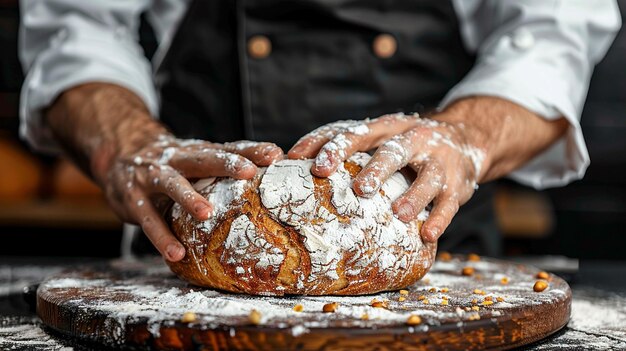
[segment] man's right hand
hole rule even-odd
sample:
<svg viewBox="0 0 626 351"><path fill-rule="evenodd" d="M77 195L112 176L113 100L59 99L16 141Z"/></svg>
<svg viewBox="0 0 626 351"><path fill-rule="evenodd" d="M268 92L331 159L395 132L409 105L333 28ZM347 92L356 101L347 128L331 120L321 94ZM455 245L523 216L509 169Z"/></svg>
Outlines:
<svg viewBox="0 0 626 351"><path fill-rule="evenodd" d="M172 233L159 210L165 202L174 201L178 203L197 220L205 220L211 216L212 206L203 196L197 193L187 179L217 176L232 177L238 179L251 179L256 173L256 166L266 166L283 157L283 151L273 143L243 141L221 144L200 140L176 139L157 121L151 118L145 106L137 96L122 87L104 83L92 83L73 88L62 94L46 113L47 122L58 140L75 162L103 188L108 202L119 217L125 221L138 224L164 258L170 261L179 261L185 256L185 250Z"/></svg>
<svg viewBox="0 0 626 351"><path fill-rule="evenodd" d="M208 219L212 213L212 206L206 198L196 192L187 178L201 178L213 176L241 179L250 179L256 174L257 166L267 166L284 155L282 151L276 144L244 141L222 144L217 144L199 140L181 140L168 135L161 135L158 141L153 142L134 152L116 157L107 173L106 180L103 184L107 200L115 212L125 221L139 224L154 245L165 258L171 261L178 261L184 257L185 252L182 246L172 234L168 226L161 216L159 209L164 207L163 202L171 199L179 204L196 219L202 221Z"/></svg>

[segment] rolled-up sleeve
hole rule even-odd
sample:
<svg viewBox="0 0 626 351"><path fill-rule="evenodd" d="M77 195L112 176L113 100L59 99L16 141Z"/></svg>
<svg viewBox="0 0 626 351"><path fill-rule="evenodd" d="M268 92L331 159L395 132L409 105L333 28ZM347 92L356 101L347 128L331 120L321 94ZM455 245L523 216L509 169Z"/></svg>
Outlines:
<svg viewBox="0 0 626 351"><path fill-rule="evenodd" d="M565 117L569 122L570 126L564 137L521 168L509 174L510 178L538 189L563 185L583 177L590 161L579 122L594 65L604 56L621 25L619 10L614 0L524 0L510 1L488 0L456 0L454 4L460 21L461 33L467 48L477 54L477 62L465 78L449 92L442 102L442 108L459 99L467 96L484 95L500 97L516 103L549 120Z"/></svg>
<svg viewBox="0 0 626 351"><path fill-rule="evenodd" d="M149 5L150 0L92 0L84 1L62 0L20 0L21 19L19 56L26 73L26 78L21 91L20 118L20 133L34 148L41 151L54 152L59 150L42 116L42 110L51 104L64 90L86 82L106 82L121 85L137 94L145 103L153 114L157 113L158 106L157 97L152 79L151 65L145 58L137 39L140 13Z"/></svg>

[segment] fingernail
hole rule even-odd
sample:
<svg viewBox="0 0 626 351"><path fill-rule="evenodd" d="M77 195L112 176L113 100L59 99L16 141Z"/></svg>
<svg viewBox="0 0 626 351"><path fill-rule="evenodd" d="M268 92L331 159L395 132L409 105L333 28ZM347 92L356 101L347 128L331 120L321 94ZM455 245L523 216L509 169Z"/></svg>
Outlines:
<svg viewBox="0 0 626 351"><path fill-rule="evenodd" d="M323 151L319 153L315 159L315 166L316 170L328 170L331 166L331 159L330 159L328 154L327 153Z"/></svg>
<svg viewBox="0 0 626 351"><path fill-rule="evenodd" d="M253 162L247 160L243 162L242 163L241 167L242 171L244 169L254 168L255 166Z"/></svg>
<svg viewBox="0 0 626 351"><path fill-rule="evenodd" d="M184 248L179 245L173 244L171 244L167 246L166 251L166 255L168 256L168 260L175 262L183 258L185 253L185 252Z"/></svg>
<svg viewBox="0 0 626 351"><path fill-rule="evenodd" d="M208 218L210 213L212 209L211 206L210 206L203 202L197 202L194 206L194 210L196 214L200 215L205 218Z"/></svg>
<svg viewBox="0 0 626 351"><path fill-rule="evenodd" d="M439 228L435 227L434 227L430 229L430 238L432 242L436 241L439 237L441 232Z"/></svg>
<svg viewBox="0 0 626 351"><path fill-rule="evenodd" d="M263 158L272 162L284 158L284 153L282 149L277 147L278 146L271 145L273 146L268 146L263 152Z"/></svg>
<svg viewBox="0 0 626 351"><path fill-rule="evenodd" d="M242 163L241 166L238 171L240 173L247 172L256 168L256 166L251 162L247 161Z"/></svg>
<svg viewBox="0 0 626 351"><path fill-rule="evenodd" d="M362 195L369 196L373 195L378 189L380 186L380 181L375 176L371 175L369 175L358 187Z"/></svg>
<svg viewBox="0 0 626 351"><path fill-rule="evenodd" d="M263 157L268 157L273 151L275 149L273 145L268 145L264 147L261 152Z"/></svg>
<svg viewBox="0 0 626 351"><path fill-rule="evenodd" d="M414 211L413 207L410 203L406 202L405 201L397 210L397 214L400 219L404 221L408 221L412 219L414 216Z"/></svg>

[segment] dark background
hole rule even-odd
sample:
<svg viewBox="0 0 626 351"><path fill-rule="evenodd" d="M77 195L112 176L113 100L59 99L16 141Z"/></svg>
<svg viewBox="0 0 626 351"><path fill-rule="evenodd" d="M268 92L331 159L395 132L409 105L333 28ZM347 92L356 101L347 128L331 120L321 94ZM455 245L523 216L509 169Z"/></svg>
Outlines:
<svg viewBox="0 0 626 351"><path fill-rule="evenodd" d="M566 187L540 192L520 186L509 181L499 181L496 185L495 206L498 228L503 237L501 255L514 255L558 254L578 258L626 259L626 32L622 30L606 57L596 68L581 122L592 162L584 179ZM42 255L51 256L91 256L110 257L118 255L121 224L107 208L99 191L74 169L67 161L54 157L35 154L18 138L18 114L19 92L23 76L17 56L18 0L0 0L0 256ZM149 27L142 25L142 43L149 58L154 51L155 42ZM626 1L619 1L624 16Z"/></svg>

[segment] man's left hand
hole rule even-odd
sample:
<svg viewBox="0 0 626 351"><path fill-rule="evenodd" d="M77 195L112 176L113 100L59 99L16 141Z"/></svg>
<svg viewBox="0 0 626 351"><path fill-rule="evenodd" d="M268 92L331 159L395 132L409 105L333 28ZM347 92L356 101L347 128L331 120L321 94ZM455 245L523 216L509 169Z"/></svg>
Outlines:
<svg viewBox="0 0 626 351"><path fill-rule="evenodd" d="M378 148L372 158L356 177L353 184L353 189L358 195L366 197L372 196L393 173L404 167L408 167L414 170L417 176L410 188L393 203L392 207L399 219L406 222L413 220L432 200L433 206L430 216L423 226L422 236L425 241L436 241L449 224L461 205L469 200L475 189L484 158L484 151L478 146L471 143L466 136L466 126L461 123L448 123L400 113L382 116L376 119L360 121L339 121L319 128L300 139L288 153L289 158L315 158L314 164L311 170L314 175L321 177L328 177L347 159L356 152Z"/></svg>

